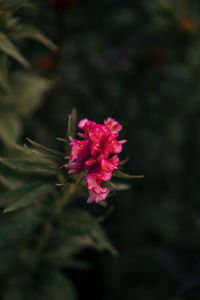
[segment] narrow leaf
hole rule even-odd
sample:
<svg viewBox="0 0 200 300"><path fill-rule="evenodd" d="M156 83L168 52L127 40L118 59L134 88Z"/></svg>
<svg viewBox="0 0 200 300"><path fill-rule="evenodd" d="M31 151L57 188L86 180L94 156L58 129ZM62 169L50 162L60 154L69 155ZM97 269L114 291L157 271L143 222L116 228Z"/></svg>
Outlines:
<svg viewBox="0 0 200 300"><path fill-rule="evenodd" d="M114 256L118 256L118 253L114 246L112 245L107 236L105 232L100 225L97 224L91 235L98 248L101 250L109 250Z"/></svg>
<svg viewBox="0 0 200 300"><path fill-rule="evenodd" d="M38 209L34 208L31 208L27 209L21 210L17 212L13 212L5 215L2 215L0 219L0 248L4 247L13 242L19 239L22 239L32 231L36 228L41 221L40 212Z"/></svg>
<svg viewBox="0 0 200 300"><path fill-rule="evenodd" d="M119 170L117 170L113 172L113 176L121 178L128 178L126 179L130 178L134 178L137 179L144 178L144 175L130 175L123 172Z"/></svg>
<svg viewBox="0 0 200 300"><path fill-rule="evenodd" d="M1 50L8 55L9 55L16 60L26 67L29 67L30 65L26 59L21 55L19 51L15 46L4 33L0 32L0 50Z"/></svg>
<svg viewBox="0 0 200 300"><path fill-rule="evenodd" d="M9 101L14 105L16 110L20 115L25 116L29 115L34 112L37 108L41 106L44 100L43 97L44 93L52 87L53 82L37 75L32 74L20 73L14 73L11 78L12 80L12 86L11 84L12 90L12 94L6 99Z"/></svg>
<svg viewBox="0 0 200 300"><path fill-rule="evenodd" d="M71 113L70 115L69 113L68 119L68 123L67 134L66 138L69 139L67 138L71 137L75 138L76 129L77 117L77 113L75 109L73 109Z"/></svg>
<svg viewBox="0 0 200 300"><path fill-rule="evenodd" d="M117 191L128 190L132 187L128 184L117 182L109 182L111 188L109 189L112 191Z"/></svg>
<svg viewBox="0 0 200 300"><path fill-rule="evenodd" d="M28 138L26 138L27 140L32 146L45 154L52 156L56 158L63 158L63 153L49 148L37 143L37 142L34 141Z"/></svg>
<svg viewBox="0 0 200 300"><path fill-rule="evenodd" d="M29 25L25 24L20 24L20 31L16 32L15 33L14 37L15 39L19 39L28 38L36 40L40 42L53 51L55 51L58 49L56 45L52 42L41 32L37 29Z"/></svg>
<svg viewBox="0 0 200 300"><path fill-rule="evenodd" d="M52 185L48 184L44 184L28 193L18 200L4 209L3 213L7 213L18 209L32 205L35 200L37 199L37 200L46 195L50 193L52 189Z"/></svg>
<svg viewBox="0 0 200 300"><path fill-rule="evenodd" d="M122 166L126 164L129 160L128 156L126 159L125 157L125 159L120 161L119 166Z"/></svg>
<svg viewBox="0 0 200 300"><path fill-rule="evenodd" d="M21 198L24 195L30 192L39 187L42 183L40 182L30 182L32 183L25 184L15 189L11 190L7 192L1 197L0 201L0 205L3 207L5 207L9 205L14 202L17 198Z"/></svg>
<svg viewBox="0 0 200 300"><path fill-rule="evenodd" d="M95 220L90 214L89 212L83 209L74 208L72 209L68 209L62 216L61 222L70 233L79 234L85 234L91 232L97 222Z"/></svg>
<svg viewBox="0 0 200 300"><path fill-rule="evenodd" d="M0 82L1 86L5 89L3 90L9 91L10 87L9 89L8 76L7 63L7 59L6 55L1 55L0 60Z"/></svg>
<svg viewBox="0 0 200 300"><path fill-rule="evenodd" d="M18 179L16 176L12 176L11 174L4 174L0 173L0 184L1 184L7 188L9 189L13 189L17 188L23 184L23 180Z"/></svg>
<svg viewBox="0 0 200 300"><path fill-rule="evenodd" d="M40 163L38 163L35 161L20 160L13 158L6 158L0 157L0 162L6 166L14 170L23 172L32 173L38 173L42 175L52 175L57 173L57 170L54 165L52 168L52 166Z"/></svg>
<svg viewBox="0 0 200 300"><path fill-rule="evenodd" d="M22 126L20 118L13 112L7 112L6 114L0 113L0 136L3 140L6 144L7 143L11 140L12 141L17 141L21 134L22 130Z"/></svg>
<svg viewBox="0 0 200 300"><path fill-rule="evenodd" d="M25 0L11 0L7 1L9 0L4 1L6 0L1 0L0 3L0 10L6 10L11 11L12 9L12 11L17 9L18 8L22 6L29 1Z"/></svg>

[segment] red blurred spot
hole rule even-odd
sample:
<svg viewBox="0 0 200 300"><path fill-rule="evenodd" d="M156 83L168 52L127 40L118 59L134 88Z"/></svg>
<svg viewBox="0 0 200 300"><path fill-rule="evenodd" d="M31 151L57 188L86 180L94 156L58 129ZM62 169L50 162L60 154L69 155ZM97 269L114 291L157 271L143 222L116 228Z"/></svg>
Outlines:
<svg viewBox="0 0 200 300"><path fill-rule="evenodd" d="M167 57L166 53L164 49L165 48L160 47L156 47L154 51L154 57L156 64L161 65L159 66L163 66L166 63Z"/></svg>
<svg viewBox="0 0 200 300"><path fill-rule="evenodd" d="M49 71L54 67L55 63L55 57L51 55L44 55L46 56L41 56L37 62L37 64L38 68L42 70Z"/></svg>
<svg viewBox="0 0 200 300"><path fill-rule="evenodd" d="M193 25L192 21L186 18L184 18L180 20L179 23L180 27L186 31L191 31L193 29Z"/></svg>

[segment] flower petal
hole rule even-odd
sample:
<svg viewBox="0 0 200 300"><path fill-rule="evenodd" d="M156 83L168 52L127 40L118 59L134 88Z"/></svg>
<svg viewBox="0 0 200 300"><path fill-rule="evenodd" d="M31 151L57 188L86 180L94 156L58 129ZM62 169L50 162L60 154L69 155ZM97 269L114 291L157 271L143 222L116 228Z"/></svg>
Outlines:
<svg viewBox="0 0 200 300"><path fill-rule="evenodd" d="M90 195L87 202L89 203L94 202L98 202L104 200L107 196L109 192L109 189L105 187L101 187L101 181L109 181L112 177L112 172L118 168L119 162L118 154L122 151L122 146L127 140L116 141L119 135L118 133L122 128L121 124L112 118L108 117L105 121L104 119L104 124L98 124L85 118L81 120L78 124L79 129L83 130L85 133L78 133L79 137L83 139L82 141L72 139L70 144L71 148L71 155L68 162L64 167L70 168L69 173L78 173L86 169L87 174L85 178Z"/></svg>
<svg viewBox="0 0 200 300"><path fill-rule="evenodd" d="M95 203L97 203L103 200L105 200L109 192L109 190L107 193L101 194L97 194L94 192L90 192L90 195L87 201L87 203L97 202Z"/></svg>
<svg viewBox="0 0 200 300"><path fill-rule="evenodd" d="M110 117L108 117L105 121L104 119L104 123L110 130L119 132L120 131L122 130L122 125L118 122L112 118Z"/></svg>
<svg viewBox="0 0 200 300"><path fill-rule="evenodd" d="M88 119L87 118L83 118L85 119L80 120L78 124L78 128L84 130L87 123L88 123Z"/></svg>
<svg viewBox="0 0 200 300"><path fill-rule="evenodd" d="M104 194L109 192L109 189L108 188L104 188L100 186L100 180L101 180L98 175L99 174L93 173L89 174L88 174L85 176L87 184L88 190L91 191L95 192L97 194Z"/></svg>
<svg viewBox="0 0 200 300"><path fill-rule="evenodd" d="M112 177L112 172L116 169L118 168L119 163L119 159L117 155L116 155L111 158L107 160L106 159L102 159L101 162L101 169L100 167L98 174L99 172L99 177L100 177L102 181L109 181Z"/></svg>
<svg viewBox="0 0 200 300"><path fill-rule="evenodd" d="M95 122L91 121L89 121L89 120L85 118L81 120L78 124L78 128L88 133L90 130L91 129L96 127L97 125Z"/></svg>
<svg viewBox="0 0 200 300"><path fill-rule="evenodd" d="M74 140L70 143L71 149L71 154L70 159L69 161L71 162L75 160L82 161L83 161L88 157L89 153L88 144L88 140L78 141L79 140Z"/></svg>

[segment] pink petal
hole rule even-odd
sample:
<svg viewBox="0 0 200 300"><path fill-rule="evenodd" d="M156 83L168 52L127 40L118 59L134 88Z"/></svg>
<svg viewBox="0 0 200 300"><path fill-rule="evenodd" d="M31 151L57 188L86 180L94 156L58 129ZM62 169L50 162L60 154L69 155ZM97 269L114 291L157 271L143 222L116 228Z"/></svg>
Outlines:
<svg viewBox="0 0 200 300"><path fill-rule="evenodd" d="M85 166L89 168L93 167L93 166L97 165L97 160L95 159L89 159L85 161Z"/></svg>
<svg viewBox="0 0 200 300"><path fill-rule="evenodd" d="M118 168L119 163L119 159L117 155L116 155L109 159L101 159L100 167L98 171L99 176L102 181L109 181L112 177L112 172L116 169Z"/></svg>
<svg viewBox="0 0 200 300"><path fill-rule="evenodd" d="M114 142L113 140L110 146L110 150L112 154L113 153L117 154L121 153L122 149L122 146L118 141L114 140Z"/></svg>
<svg viewBox="0 0 200 300"><path fill-rule="evenodd" d="M71 162L75 160L81 161L85 160L88 156L89 155L88 144L88 140L79 141L74 139L72 143L70 143L71 148L71 152L70 161Z"/></svg>
<svg viewBox="0 0 200 300"><path fill-rule="evenodd" d="M85 139L87 138L86 134L81 133L77 133L78 136Z"/></svg>
<svg viewBox="0 0 200 300"><path fill-rule="evenodd" d="M68 171L68 174L79 173L81 172L81 170L79 171L76 169L72 169Z"/></svg>
<svg viewBox="0 0 200 300"><path fill-rule="evenodd" d="M98 203L99 202L103 200L105 200L105 199L107 196L109 192L109 190L107 193L101 194L97 194L94 192L90 192L90 195L87 201L88 204L94 202Z"/></svg>
<svg viewBox="0 0 200 300"><path fill-rule="evenodd" d="M103 194L108 193L109 189L107 188L102 188L100 185L100 179L98 175L99 174L92 173L91 174L87 174L85 177L87 184L88 190L91 191L92 191L99 195L99 194Z"/></svg>
<svg viewBox="0 0 200 300"><path fill-rule="evenodd" d="M78 124L79 128L85 132L83 133L78 133L78 136L82 138L82 141L75 140L71 137L71 155L68 163L63 166L70 169L68 173L78 173L86 169L87 174L85 178L90 195L86 203L98 202L104 200L107 196L109 192L108 188L101 187L101 181L109 181L112 177L112 172L118 168L119 163L119 159L117 155L122 151L122 145L127 141L125 140L117 141L118 133L122 128L121 124L112 118L108 117L104 122L104 126L103 124L98 124L85 118L81 120Z"/></svg>
<svg viewBox="0 0 200 300"><path fill-rule="evenodd" d="M118 122L112 118L110 117L108 117L105 121L104 119L104 123L110 130L119 132L120 131L122 130L122 125Z"/></svg>
<svg viewBox="0 0 200 300"><path fill-rule="evenodd" d="M88 120L89 119L85 118L81 120L80 120L78 124L78 128L83 129L83 131L88 121Z"/></svg>
<svg viewBox="0 0 200 300"><path fill-rule="evenodd" d="M116 155L115 154L112 158L111 157L109 161L112 163L113 167L113 172L115 168L116 169L117 169L119 165L120 160L118 156Z"/></svg>
<svg viewBox="0 0 200 300"><path fill-rule="evenodd" d="M80 173L83 169L83 168L82 164L76 161L74 162L68 162L70 163L65 165L62 167L70 168L70 171L69 169L68 174L75 173Z"/></svg>
<svg viewBox="0 0 200 300"><path fill-rule="evenodd" d="M97 124L95 122L91 121L89 121L89 120L85 118L81 120L78 124L78 128L79 128L88 133L90 129L95 127Z"/></svg>
<svg viewBox="0 0 200 300"><path fill-rule="evenodd" d="M122 140L118 141L120 144L123 144L127 142L127 140Z"/></svg>
<svg viewBox="0 0 200 300"><path fill-rule="evenodd" d="M113 157L107 160L106 159L102 159L101 161L101 165L102 169L104 169L106 171L114 171L115 168L116 170L119 164L119 159L117 155L114 155Z"/></svg>
<svg viewBox="0 0 200 300"><path fill-rule="evenodd" d="M112 177L112 171L104 171L103 169L99 171L99 176L101 180L106 182L110 180Z"/></svg>

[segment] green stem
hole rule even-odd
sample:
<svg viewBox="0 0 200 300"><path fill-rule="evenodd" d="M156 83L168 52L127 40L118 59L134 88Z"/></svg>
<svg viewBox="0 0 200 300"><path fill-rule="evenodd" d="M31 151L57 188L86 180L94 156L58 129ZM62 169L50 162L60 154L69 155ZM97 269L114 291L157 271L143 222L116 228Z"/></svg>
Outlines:
<svg viewBox="0 0 200 300"><path fill-rule="evenodd" d="M57 199L52 210L52 213L49 220L44 224L43 230L38 242L31 256L33 270L34 268L35 270L41 260L43 253L44 253L53 232L54 227L53 226L53 222L58 219L64 208L67 203L69 203L70 199L72 196L76 191L77 186L82 178L82 176L79 176L76 182L73 183L72 182L67 191L64 191L63 196L63 197Z"/></svg>

